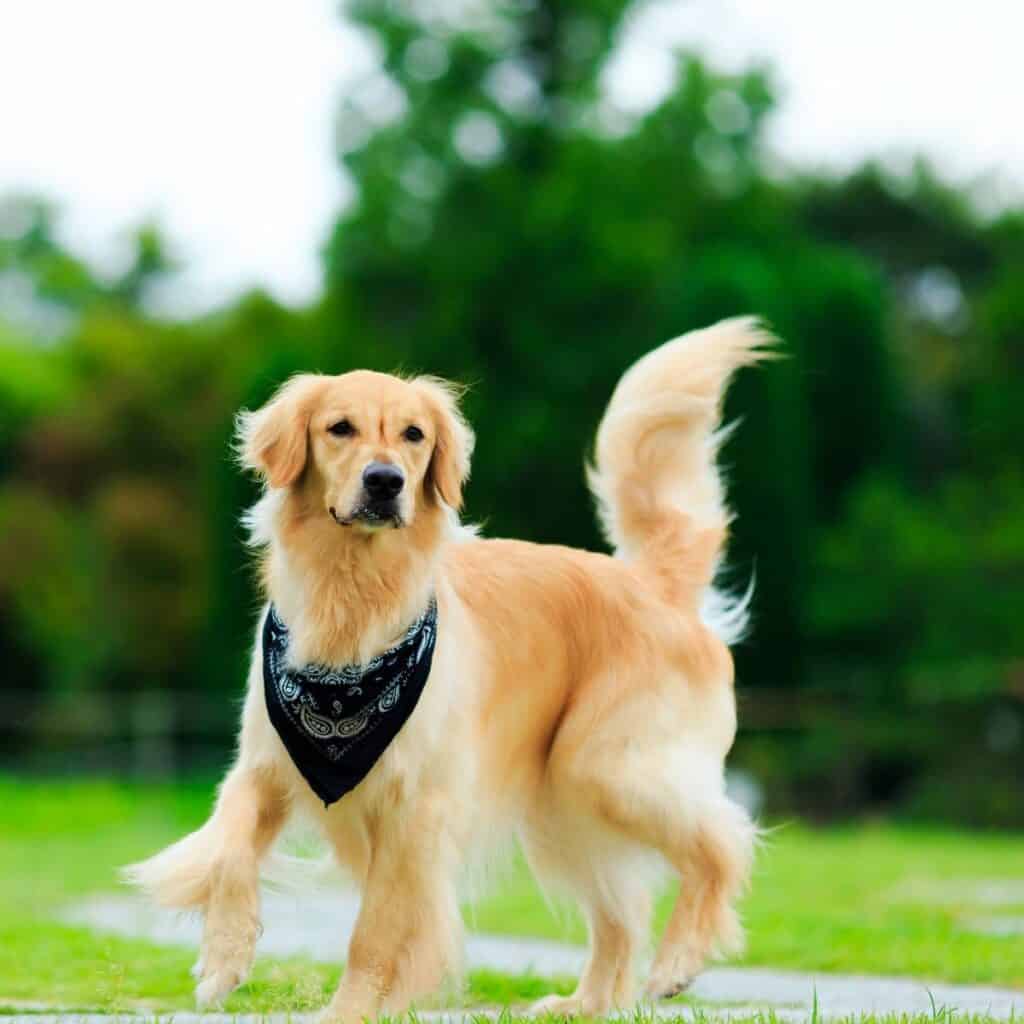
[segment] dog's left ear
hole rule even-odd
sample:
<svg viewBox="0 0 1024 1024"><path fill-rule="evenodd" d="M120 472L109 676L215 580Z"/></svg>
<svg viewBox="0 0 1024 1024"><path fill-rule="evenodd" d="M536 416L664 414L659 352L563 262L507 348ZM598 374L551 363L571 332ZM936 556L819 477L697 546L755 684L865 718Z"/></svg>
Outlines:
<svg viewBox="0 0 1024 1024"><path fill-rule="evenodd" d="M261 474L271 488L288 487L300 477L307 459L309 422L315 398L324 378L314 374L300 374L287 381L264 406L254 412L242 411L237 420L237 449L242 466Z"/></svg>
<svg viewBox="0 0 1024 1024"><path fill-rule="evenodd" d="M425 480L425 488L429 499L442 501L457 512L462 506L462 490L470 471L470 460L476 437L459 409L458 402L462 389L456 384L435 377L418 377L414 382L427 397L432 408L435 430L435 441Z"/></svg>

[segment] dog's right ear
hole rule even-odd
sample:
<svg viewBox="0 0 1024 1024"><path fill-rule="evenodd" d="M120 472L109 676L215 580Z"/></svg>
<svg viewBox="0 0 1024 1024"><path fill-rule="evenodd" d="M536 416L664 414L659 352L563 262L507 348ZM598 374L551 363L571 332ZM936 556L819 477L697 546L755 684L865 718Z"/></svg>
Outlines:
<svg viewBox="0 0 1024 1024"><path fill-rule="evenodd" d="M300 374L287 381L264 406L254 412L244 411L239 414L237 422L237 448L239 460L244 467L260 474L271 488L288 487L300 477L307 460L309 423L315 398L324 378L314 374Z"/></svg>

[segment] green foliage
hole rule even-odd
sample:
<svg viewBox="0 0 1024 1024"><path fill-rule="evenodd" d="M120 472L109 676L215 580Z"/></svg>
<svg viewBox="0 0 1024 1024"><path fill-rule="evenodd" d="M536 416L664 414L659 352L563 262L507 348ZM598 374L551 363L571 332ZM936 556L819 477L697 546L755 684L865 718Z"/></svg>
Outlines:
<svg viewBox="0 0 1024 1024"><path fill-rule="evenodd" d="M820 549L821 580L814 597L812 626L824 645L845 643L840 637L854 631L875 659L906 669L904 680L912 695L924 700L1007 692L1009 679L1002 677L1019 651L1018 583L1024 570L1024 521L1018 513L1024 503L1024 478L1015 473L992 480L983 492L958 476L939 486L925 499L913 499L893 483L870 480L856 493L840 529L825 533Z"/></svg>
<svg viewBox="0 0 1024 1024"><path fill-rule="evenodd" d="M659 341L724 316L761 313L783 338L786 360L738 380L726 412L743 423L723 452L737 518L730 556L732 582L757 574L753 637L738 653L738 683L749 691L788 694L794 722L805 691L877 709L910 728L921 700L972 700L976 714L939 720L915 753L921 794L944 776L938 755L991 700L1018 717L1024 499L1020 386L1024 357L1024 213L983 220L966 194L943 184L923 162L901 176L872 164L838 180L778 174L764 155L763 124L775 105L772 75L759 68L727 76L684 54L668 94L643 117L617 112L603 93L600 75L628 4L617 0L500 4L444 13L390 0L358 0L349 12L376 41L382 65L348 97L338 119L339 155L359 190L334 227L324 253L327 294L310 310L286 310L259 294L200 321L169 326L146 314L148 287L175 266L156 230L142 227L127 271L110 283L61 248L47 205L17 197L0 207L0 273L26 285L29 300L0 332L0 530L11 540L0 563L0 655L43 696L83 689L202 689L237 694L256 601L237 516L255 494L230 459L233 413L259 404L284 377L300 369L423 369L470 383L466 409L479 434L468 512L491 533L589 546L600 545L580 464L620 372ZM808 753L793 778L827 763L838 780L837 752L856 749L848 791L868 800L896 742L838 721L818 737L832 760ZM995 792L1007 792L1014 771L977 729L970 759ZM791 751L815 747L796 734Z"/></svg>

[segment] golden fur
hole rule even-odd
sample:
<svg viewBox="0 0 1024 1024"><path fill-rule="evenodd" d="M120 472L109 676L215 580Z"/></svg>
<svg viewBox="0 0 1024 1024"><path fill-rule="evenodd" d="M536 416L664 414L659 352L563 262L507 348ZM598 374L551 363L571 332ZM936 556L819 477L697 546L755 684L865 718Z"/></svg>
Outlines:
<svg viewBox="0 0 1024 1024"><path fill-rule="evenodd" d="M714 463L722 395L732 372L763 357L770 338L750 320L732 320L668 343L639 361L621 380L600 427L590 479L615 556L507 540L479 540L457 524L473 441L450 386L431 378L405 379L362 371L334 377L303 375L288 382L264 408L240 417L240 458L267 482L264 496L248 515L255 542L264 548L264 588L291 629L294 662L361 663L390 644L437 593L440 633L429 682L410 720L363 783L326 811L298 774L266 715L258 644L251 664L237 761L224 781L211 817L202 828L129 872L161 905L203 911L206 925L197 969L199 1002L217 1001L244 980L259 931L258 873L261 859L292 812L301 804L313 817L364 893L343 979L324 1016L346 1023L402 1010L458 969L462 927L455 886L460 866L473 846L505 825L516 829L534 871L576 893L590 924L591 958L573 996L547 998L540 1007L553 1012L598 1014L633 1003L635 960L647 934L649 899L637 859L653 849L682 877L681 892L651 968L645 991L655 998L681 990L714 952L736 949L742 936L733 905L748 877L755 831L745 812L724 794L723 764L736 732L732 663L728 648L742 615L711 588L729 518ZM407 476L400 507L403 528L341 521L358 505L361 471L371 460L395 463ZM344 416L356 434L337 438L327 428ZM425 434L416 444L402 434L412 423Z"/></svg>

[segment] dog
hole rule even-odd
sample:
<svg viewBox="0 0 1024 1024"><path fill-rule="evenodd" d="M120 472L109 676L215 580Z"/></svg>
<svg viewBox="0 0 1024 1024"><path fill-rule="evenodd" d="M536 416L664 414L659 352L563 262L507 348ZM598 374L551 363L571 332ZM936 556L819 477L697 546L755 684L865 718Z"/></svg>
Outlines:
<svg viewBox="0 0 1024 1024"><path fill-rule="evenodd" d="M462 927L456 882L468 852L498 829L513 829L540 881L569 889L580 903L589 927L590 957L572 996L547 996L534 1009L558 1015L598 1015L634 1004L636 963L649 929L649 881L639 864L654 851L682 878L680 893L650 968L645 995L664 998L685 989L709 957L739 950L743 935L734 904L748 882L756 836L755 824L724 790L724 762L737 728L730 647L745 627L746 603L713 587L729 520L716 461L724 389L735 370L772 355L773 338L751 318L737 318L674 339L644 356L623 375L600 425L588 478L614 556L513 540L481 539L458 522L475 437L459 410L457 388L434 377L398 377L362 370L335 376L304 374L289 380L264 407L239 415L239 458L266 486L246 520L259 550L266 599L250 669L236 762L222 782L211 817L195 832L126 873L162 906L199 911L205 916L195 990L200 1006L219 1001L247 977L259 932L259 864L292 813L302 807L318 823L335 856L359 883L362 899L342 979L323 1016L347 1024L403 1011L459 969ZM416 691L395 734L328 795L301 760L311 750L328 775L337 770L323 744L337 751L352 731L367 730L365 714L338 718L295 690L326 672L346 693L365 688L364 667L394 661L425 678L372 706L381 722L403 692ZM271 699L269 657L277 658L286 697ZM274 707L306 715L290 734L270 712Z"/></svg>

